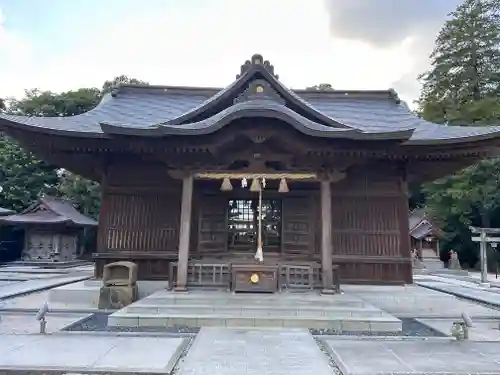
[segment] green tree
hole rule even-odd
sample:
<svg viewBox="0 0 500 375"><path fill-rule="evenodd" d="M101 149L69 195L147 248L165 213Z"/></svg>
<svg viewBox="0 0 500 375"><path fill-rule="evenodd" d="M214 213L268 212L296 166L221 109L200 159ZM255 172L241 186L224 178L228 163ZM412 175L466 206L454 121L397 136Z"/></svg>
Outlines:
<svg viewBox="0 0 500 375"><path fill-rule="evenodd" d="M452 175L436 181L433 183L425 185L424 190L427 199L427 203L431 205L436 216L442 221L450 216L456 217L459 222L465 226L473 225L475 226L490 227L500 207L500 195L498 191L500 184L500 157L481 161L481 162L473 166L464 169Z"/></svg>
<svg viewBox="0 0 500 375"><path fill-rule="evenodd" d="M2 184L5 192L1 195L0 205L20 211L32 203L42 193L58 194L60 196L71 199L81 211L95 218L98 216L100 199L99 194L99 185L67 171L62 170L36 159L31 153L27 153L14 142L6 137L1 137L0 142L0 165L4 169ZM128 83L147 84L142 81L122 75L110 81L105 82L102 89L92 88L86 88L60 93L35 89L27 90L23 99L9 99L7 111L12 114L32 116L73 116L89 111L97 105L104 94L110 91L112 87L120 83Z"/></svg>
<svg viewBox="0 0 500 375"><path fill-rule="evenodd" d="M83 88L75 91L70 91L57 94L50 91L41 91L37 89L26 90L24 98L17 100L12 98L9 102L9 112L15 114L31 116L71 116L83 113L93 108L99 103L101 96L100 90L94 88L90 89Z"/></svg>
<svg viewBox="0 0 500 375"><path fill-rule="evenodd" d="M325 91L334 91L334 89L331 84L327 83L321 83L319 84L307 87L306 86L306 90Z"/></svg>
<svg viewBox="0 0 500 375"><path fill-rule="evenodd" d="M455 11L450 14L450 18L439 32L434 50L431 55L431 68L419 77L423 82L421 95L418 102L421 115L428 120L439 123L458 124L493 123L499 119L500 105L496 96L500 91L500 0L465 0Z"/></svg>
<svg viewBox="0 0 500 375"><path fill-rule="evenodd" d="M43 161L37 159L31 153L26 152L13 141L2 135L0 138L0 185L2 189L0 196L0 206L19 212L30 206L43 193L56 194L59 179L56 172L56 168Z"/></svg>
<svg viewBox="0 0 500 375"><path fill-rule="evenodd" d="M101 90L101 94L105 94L109 92L115 87L121 84L135 84L148 85L148 83L134 78L131 78L125 75L121 75L116 77L112 80L105 81Z"/></svg>
<svg viewBox="0 0 500 375"><path fill-rule="evenodd" d="M100 201L100 187L98 183L85 179L82 177L68 171L60 171L60 180L57 189L59 195L71 199L79 211L97 220L99 215Z"/></svg>
<svg viewBox="0 0 500 375"><path fill-rule="evenodd" d="M2 112L6 110L6 104L4 99L0 98L0 112Z"/></svg>
<svg viewBox="0 0 500 375"><path fill-rule="evenodd" d="M477 245L473 244L470 238L470 233L468 229L469 225L484 227L500 227L500 195L498 191L500 184L500 157L480 162L476 165L469 167L453 175L424 186L424 192L426 196L426 202L431 213L439 222L444 224L444 230L448 238L443 242L447 250L453 249L458 251L461 260L471 265L475 264L477 260ZM493 264L490 262L491 269Z"/></svg>
<svg viewBox="0 0 500 375"><path fill-rule="evenodd" d="M474 124L495 125L500 123L500 102L497 98L500 88L500 0L465 0L450 16L437 37L435 48L431 56L432 67L420 77L423 84L419 103L419 114L429 121L451 125L470 125ZM442 243L444 250L454 249L458 251L461 261L473 265L477 259L477 246L470 241L469 225L488 227L500 225L500 193L498 189L500 177L500 159L492 159L484 161L423 187L427 208L442 224L447 237Z"/></svg>

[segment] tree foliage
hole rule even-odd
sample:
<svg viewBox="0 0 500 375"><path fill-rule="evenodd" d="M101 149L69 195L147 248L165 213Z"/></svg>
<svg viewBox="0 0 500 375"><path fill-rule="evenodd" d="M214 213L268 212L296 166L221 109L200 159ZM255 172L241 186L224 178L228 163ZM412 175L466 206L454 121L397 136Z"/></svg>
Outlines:
<svg viewBox="0 0 500 375"><path fill-rule="evenodd" d="M30 153L25 151L14 142L4 136L0 136L0 185L2 189L0 196L0 206L17 211L21 211L31 205L37 198L40 194L47 193L52 194L56 193L59 180L55 168L47 163L36 158Z"/></svg>
<svg viewBox="0 0 500 375"><path fill-rule="evenodd" d="M13 114L32 116L54 117L61 116L71 116L83 113L91 109L97 105L100 99L100 90L93 88L89 89L83 88L75 91L71 91L60 93L54 93L50 91L41 91L37 89L25 90L25 97L19 100L11 99L9 101L8 111Z"/></svg>
<svg viewBox="0 0 500 375"><path fill-rule="evenodd" d="M143 81L123 75L121 75L116 77L112 80L105 81L101 90L101 94L105 94L109 92L115 87L121 84L133 84L148 85L148 83L144 81Z"/></svg>
<svg viewBox="0 0 500 375"><path fill-rule="evenodd" d="M431 55L431 69L420 76L423 83L421 95L418 102L421 114L428 120L439 123L460 124L490 123L499 120L500 105L496 96L500 91L500 0L465 0L455 11L450 14L450 18L439 32L434 50Z"/></svg>
<svg viewBox="0 0 500 375"><path fill-rule="evenodd" d="M306 86L306 90L323 91L334 91L334 89L330 83L321 83L319 84L307 87Z"/></svg>
<svg viewBox="0 0 500 375"><path fill-rule="evenodd" d="M57 189L59 195L70 198L74 203L79 211L97 220L99 215L100 201L100 187L98 183L85 179L82 177L68 171L62 171L60 175L61 175Z"/></svg>
<svg viewBox="0 0 500 375"><path fill-rule="evenodd" d="M500 91L500 0L465 0L450 16L437 37L435 48L431 56L431 68L420 77L423 84L419 102L419 114L427 120L450 125L500 125L500 102L497 97ZM424 186L422 191L429 211L443 224L447 237L443 244L444 250L458 250L460 259L472 265L478 260L476 246L470 242L469 225L488 227L494 225L500 225L500 194L498 187L500 183L500 159L490 159L479 163L456 173Z"/></svg>
<svg viewBox="0 0 500 375"><path fill-rule="evenodd" d="M3 189L0 199L0 206L14 210L19 212L31 205L42 193L52 194L71 199L82 212L96 218L98 217L100 201L100 195L99 184L85 179L68 171L62 170L37 159L30 153L25 151L14 141L3 135L0 138L0 185ZM97 105L105 94L118 84L129 83L148 84L142 81L122 75L105 82L101 89L93 88L82 88L61 93L57 93L35 89L26 90L24 98L18 99L8 99L2 108L11 114L31 116L73 116L89 111Z"/></svg>

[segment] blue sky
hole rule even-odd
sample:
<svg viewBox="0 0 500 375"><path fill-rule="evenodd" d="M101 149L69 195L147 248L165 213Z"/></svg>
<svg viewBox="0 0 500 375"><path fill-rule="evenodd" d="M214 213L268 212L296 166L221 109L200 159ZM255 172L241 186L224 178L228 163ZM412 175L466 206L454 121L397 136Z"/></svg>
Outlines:
<svg viewBox="0 0 500 375"><path fill-rule="evenodd" d="M309 0L254 0L250 2L233 0L0 0L0 96L21 96L24 89L37 88L59 91L86 86L101 86L103 81L123 73L155 84L225 86L235 77L241 64L254 53L261 53L274 64L284 83L295 89L325 81L340 89L373 89L395 87L406 100L413 100L418 94L417 75L427 68L433 41L448 12L454 9L458 0Z"/></svg>
<svg viewBox="0 0 500 375"><path fill-rule="evenodd" d="M133 0L0 0L0 9L4 16L4 28L10 30L23 39L28 40L38 59L44 60L48 59L52 60L56 56L65 54L69 46L73 45L90 34L106 29L106 25L120 22L120 19L133 15L145 17L159 10L164 11L172 1L168 0L147 0L143 1ZM176 1L175 7L182 6L183 2ZM146 1L148 6L143 6ZM195 5L196 1L190 3Z"/></svg>

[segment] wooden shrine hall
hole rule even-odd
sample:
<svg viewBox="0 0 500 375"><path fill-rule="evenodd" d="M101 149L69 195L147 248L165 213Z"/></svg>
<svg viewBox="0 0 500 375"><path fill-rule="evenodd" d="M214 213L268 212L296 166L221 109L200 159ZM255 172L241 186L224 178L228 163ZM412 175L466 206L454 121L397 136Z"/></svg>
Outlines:
<svg viewBox="0 0 500 375"><path fill-rule="evenodd" d="M492 154L500 143L500 127L450 126L434 124L415 116L393 91L343 91L291 90L280 82L272 64L255 54L241 69L235 81L224 89L214 88L135 85L121 85L108 94L94 110L71 117L45 118L0 114L0 128L24 147L47 161L101 183L102 195L97 251L94 255L97 277L101 277L104 264L121 260L131 260L138 265L139 280L169 280L176 291L194 287L219 287L237 290L272 292L291 288L318 288L329 294L335 292L339 283L412 283L407 186L410 181L429 181L451 173Z"/></svg>

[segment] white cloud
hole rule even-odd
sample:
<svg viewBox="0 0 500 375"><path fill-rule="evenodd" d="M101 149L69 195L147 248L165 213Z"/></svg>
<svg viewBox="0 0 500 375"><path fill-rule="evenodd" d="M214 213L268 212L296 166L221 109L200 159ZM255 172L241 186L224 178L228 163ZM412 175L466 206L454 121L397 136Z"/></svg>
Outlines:
<svg viewBox="0 0 500 375"><path fill-rule="evenodd" d="M417 74L414 70L421 67L413 48L416 39L406 38L381 46L371 41L340 34L335 37L331 32L330 16L323 0L291 0L255 0L250 4L241 1L213 0L208 5L191 8L184 6L176 8L166 5L164 9L109 21L107 25L99 25L92 31L87 30L61 55L36 58L25 41L0 25L0 56L7 56L6 60L0 62L0 96L10 94L18 95L25 88L35 87L59 91L85 86L101 86L104 81L122 73L155 84L203 86L224 86L230 83L239 71L239 66L254 53L260 53L273 64L282 81L290 87L299 88L328 81L337 89L385 89L402 80L414 81ZM419 93L413 87L403 93L403 98L412 100Z"/></svg>

